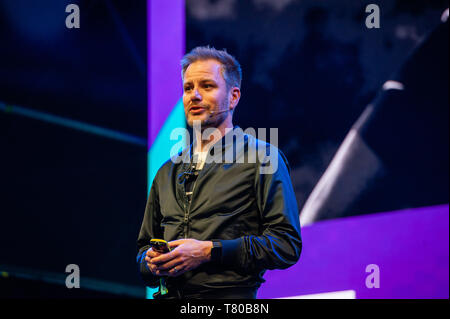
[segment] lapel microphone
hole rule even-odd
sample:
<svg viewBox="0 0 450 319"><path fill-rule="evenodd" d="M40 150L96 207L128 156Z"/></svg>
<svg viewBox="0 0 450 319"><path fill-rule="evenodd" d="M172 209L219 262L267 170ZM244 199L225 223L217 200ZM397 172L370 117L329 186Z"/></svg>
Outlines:
<svg viewBox="0 0 450 319"><path fill-rule="evenodd" d="M196 170L198 159L198 154L194 154L194 155L190 157L190 162L187 170L183 172L178 175L178 180L180 184L184 182L185 180L190 178L190 177L195 175L197 174Z"/></svg>

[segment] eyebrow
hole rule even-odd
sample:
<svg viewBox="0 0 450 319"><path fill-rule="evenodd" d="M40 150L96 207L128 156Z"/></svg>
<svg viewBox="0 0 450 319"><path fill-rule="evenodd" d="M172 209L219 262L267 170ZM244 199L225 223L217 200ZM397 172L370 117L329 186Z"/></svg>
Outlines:
<svg viewBox="0 0 450 319"><path fill-rule="evenodd" d="M216 81L212 79L204 79L200 80L200 82L201 84L209 82L216 84ZM192 84L192 81L188 81L184 83L183 86L190 84Z"/></svg>

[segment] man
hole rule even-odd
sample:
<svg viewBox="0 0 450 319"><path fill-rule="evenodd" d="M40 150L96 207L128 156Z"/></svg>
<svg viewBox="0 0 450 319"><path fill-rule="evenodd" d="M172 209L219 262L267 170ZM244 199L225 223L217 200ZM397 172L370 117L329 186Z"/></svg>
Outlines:
<svg viewBox="0 0 450 319"><path fill-rule="evenodd" d="M142 278L149 287L157 287L164 277L169 293L162 295L161 291L154 297L163 298L255 298L257 290L264 280L262 276L267 269L284 269L298 262L302 247L298 209L290 179L287 161L282 153L269 144L243 133L239 127L233 126L232 117L240 98L241 70L239 63L227 52L208 47L197 47L182 59L183 101L187 121L198 135L208 129L216 129L206 140L197 139L190 147L162 165L154 179L146 207L144 218L138 239L138 261ZM150 248L149 241L154 238L168 240L171 251L163 255ZM258 150L271 149L270 162L260 156L251 156ZM233 156L233 161L222 161L230 152ZM276 162L275 169L268 172L263 170ZM234 143L233 135L243 143ZM247 158L247 162L235 159Z"/></svg>

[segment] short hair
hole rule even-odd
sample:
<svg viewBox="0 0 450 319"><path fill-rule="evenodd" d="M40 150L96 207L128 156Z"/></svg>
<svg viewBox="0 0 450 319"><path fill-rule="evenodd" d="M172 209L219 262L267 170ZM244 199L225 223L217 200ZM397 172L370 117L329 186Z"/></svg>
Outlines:
<svg viewBox="0 0 450 319"><path fill-rule="evenodd" d="M222 64L222 75L226 83L228 90L232 87L241 87L242 72L241 67L238 61L224 49L222 50L218 50L213 47L205 46L200 46L193 49L183 57L181 61L182 71L182 78L183 80L186 71L190 64L200 60L207 60L212 59L216 60Z"/></svg>

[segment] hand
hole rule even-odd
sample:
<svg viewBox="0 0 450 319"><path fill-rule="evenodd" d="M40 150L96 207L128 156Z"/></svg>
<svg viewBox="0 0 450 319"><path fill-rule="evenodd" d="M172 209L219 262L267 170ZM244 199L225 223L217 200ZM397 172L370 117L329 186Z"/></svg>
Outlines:
<svg viewBox="0 0 450 319"><path fill-rule="evenodd" d="M211 241L201 241L193 239L182 239L169 242L171 252L152 257L150 259L148 263L151 270L155 270L154 274L160 276L168 276L175 277L180 275L187 271L197 268L201 264L210 260L211 256L211 249L213 245ZM156 252L150 252L151 256Z"/></svg>
<svg viewBox="0 0 450 319"><path fill-rule="evenodd" d="M151 258L154 258L159 256L163 254L160 253L152 250L154 249L151 248L146 251L146 255L145 260L147 263L147 267L149 268L153 275L156 275L156 265L151 263Z"/></svg>

